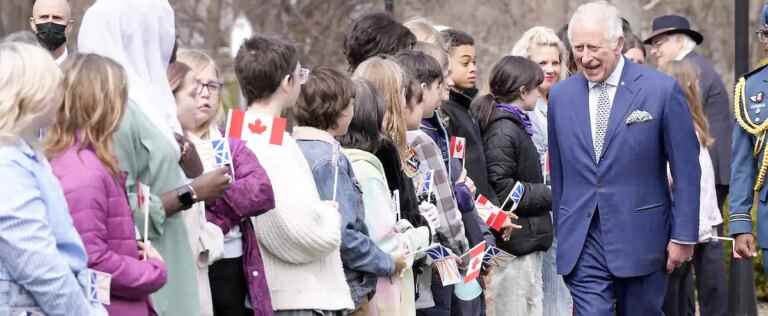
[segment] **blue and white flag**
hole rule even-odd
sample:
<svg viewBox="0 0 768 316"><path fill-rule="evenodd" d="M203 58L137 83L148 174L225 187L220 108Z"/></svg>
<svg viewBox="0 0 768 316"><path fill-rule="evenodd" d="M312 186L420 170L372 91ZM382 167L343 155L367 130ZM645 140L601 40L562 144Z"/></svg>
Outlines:
<svg viewBox="0 0 768 316"><path fill-rule="evenodd" d="M215 164L219 167L232 164L232 157L229 145L228 139L221 138L217 139L213 139L211 142L214 152Z"/></svg>

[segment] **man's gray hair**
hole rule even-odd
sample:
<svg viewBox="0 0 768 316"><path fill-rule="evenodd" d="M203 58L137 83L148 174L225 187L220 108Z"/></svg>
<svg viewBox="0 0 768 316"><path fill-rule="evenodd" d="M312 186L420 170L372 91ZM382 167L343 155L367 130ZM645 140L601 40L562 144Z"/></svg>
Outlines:
<svg viewBox="0 0 768 316"><path fill-rule="evenodd" d="M573 44L572 37L574 27L578 24L589 23L603 23L605 27L605 40L612 45L616 45L619 38L623 37L622 22L617 8L603 0L586 3L578 7L574 13L568 25L568 39Z"/></svg>

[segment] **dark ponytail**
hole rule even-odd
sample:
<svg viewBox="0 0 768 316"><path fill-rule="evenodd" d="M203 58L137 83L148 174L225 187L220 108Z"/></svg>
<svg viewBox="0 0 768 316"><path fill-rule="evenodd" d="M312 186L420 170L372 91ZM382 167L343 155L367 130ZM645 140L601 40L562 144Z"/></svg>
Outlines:
<svg viewBox="0 0 768 316"><path fill-rule="evenodd" d="M495 110L495 103L510 103L515 101L521 97L520 92L522 86L529 91L538 87L543 82L543 73L540 66L526 58L517 56L506 56L496 63L492 69L489 85L490 87L490 93L475 99L471 105L471 109L477 116L481 130L484 130L487 124L489 124Z"/></svg>
<svg viewBox="0 0 768 316"><path fill-rule="evenodd" d="M477 118L481 131L485 130L486 126L489 122L495 109L495 107L493 95L489 94L486 94L481 96L474 99L471 104L470 108L471 110Z"/></svg>

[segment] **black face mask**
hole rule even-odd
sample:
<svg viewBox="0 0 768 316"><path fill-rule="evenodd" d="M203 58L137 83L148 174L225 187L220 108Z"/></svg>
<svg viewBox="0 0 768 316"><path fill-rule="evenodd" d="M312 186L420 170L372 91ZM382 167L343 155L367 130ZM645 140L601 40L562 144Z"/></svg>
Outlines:
<svg viewBox="0 0 768 316"><path fill-rule="evenodd" d="M37 32L36 36L39 42L46 48L50 51L54 51L63 45L66 41L66 36L65 32L66 28L66 25L57 24L52 22L48 22L46 23L36 24Z"/></svg>

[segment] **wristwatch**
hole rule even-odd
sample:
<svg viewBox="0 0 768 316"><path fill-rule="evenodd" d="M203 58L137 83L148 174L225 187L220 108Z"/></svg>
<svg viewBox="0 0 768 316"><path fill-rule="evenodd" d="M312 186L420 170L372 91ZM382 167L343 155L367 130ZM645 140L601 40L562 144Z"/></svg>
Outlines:
<svg viewBox="0 0 768 316"><path fill-rule="evenodd" d="M190 185L186 185L176 189L177 197L179 201L183 207L183 209L187 209L191 208L193 204L197 201L197 196L193 188Z"/></svg>

